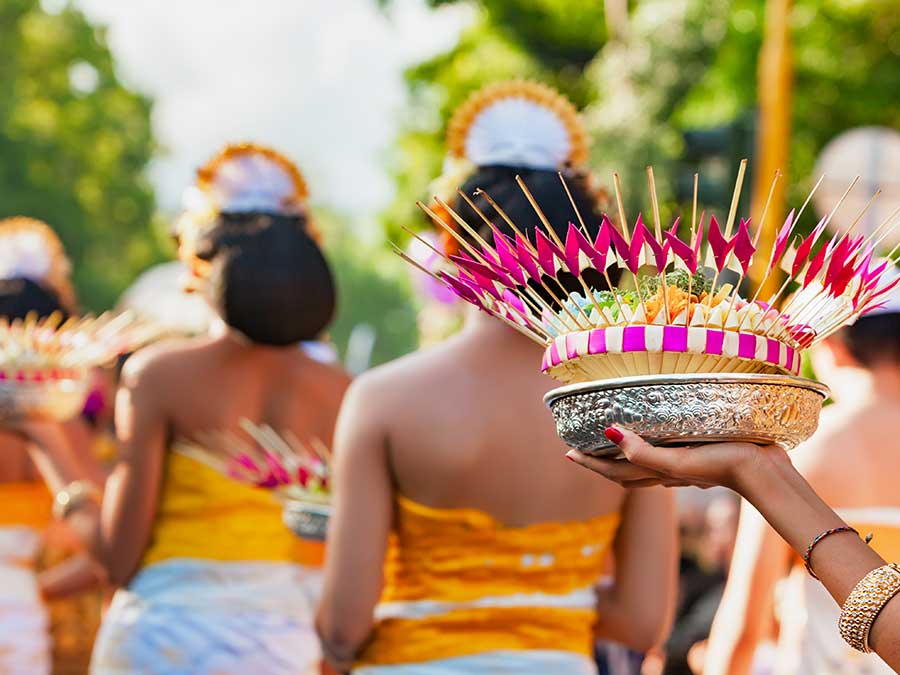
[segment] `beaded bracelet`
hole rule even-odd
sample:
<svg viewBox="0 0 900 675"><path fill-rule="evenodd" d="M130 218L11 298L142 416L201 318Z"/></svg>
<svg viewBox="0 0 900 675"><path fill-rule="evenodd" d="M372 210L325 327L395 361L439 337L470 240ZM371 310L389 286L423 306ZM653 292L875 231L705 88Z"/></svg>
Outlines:
<svg viewBox="0 0 900 675"><path fill-rule="evenodd" d="M845 532L852 532L858 535L858 530L848 526L841 526L824 531L816 536L807 548L802 558L807 571L814 579L818 579L818 577L811 568L811 555L816 546L824 539L834 534ZM866 540L866 544L872 539L870 534Z"/></svg>
<svg viewBox="0 0 900 675"><path fill-rule="evenodd" d="M889 601L900 592L900 565L893 563L872 570L857 584L844 603L839 621L839 629L842 637L853 649L866 653L872 652L868 642L871 628L878 615Z"/></svg>

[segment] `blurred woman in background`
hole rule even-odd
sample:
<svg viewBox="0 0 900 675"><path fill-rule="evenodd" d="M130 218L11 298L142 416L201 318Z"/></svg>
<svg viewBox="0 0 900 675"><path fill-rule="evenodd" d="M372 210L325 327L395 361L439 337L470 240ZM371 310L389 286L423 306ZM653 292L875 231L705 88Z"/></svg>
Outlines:
<svg viewBox="0 0 900 675"><path fill-rule="evenodd" d="M92 665L93 673L317 673L321 656L312 625L312 597L318 574L307 566L320 563L322 547L304 545L283 526L280 507L266 492L238 484L188 455L206 432L237 432L242 418L289 432L300 439L316 438L330 444L337 411L349 378L340 370L310 358L296 345L319 335L334 315L335 293L330 270L310 231L305 185L296 167L278 153L256 145L230 146L198 173L197 187L189 193L188 210L179 224L180 254L191 271L191 283L212 305L220 320L209 337L157 344L133 355L125 365L116 404L116 424L122 456L112 471L101 505L78 494L70 496L65 520L85 539L114 582L122 585L101 625ZM71 479L60 469L53 488L63 491Z"/></svg>
<svg viewBox="0 0 900 675"><path fill-rule="evenodd" d="M599 460L570 451L576 462L624 485L638 479L644 483L722 485L735 489L753 505L744 508L734 558L722 606L717 614L705 660L704 675L747 673L771 609L775 582L792 569L779 599L781 622L775 672L808 675L837 675L891 673L900 668L900 596L856 584L889 561L900 562L900 495L896 488L900 469L900 443L896 426L900 415L900 296L896 291L884 307L864 316L817 347L814 359L815 370L831 388L837 402L823 410L820 426L813 438L789 457L780 446L759 447L744 443L713 444L685 449L654 448L626 430L610 430L628 461ZM877 608L862 646L853 650L839 630L840 605L858 591L863 607ZM864 626L865 610L850 609L853 625ZM847 525L864 535L874 533L870 548ZM805 550L814 579L798 559ZM877 588L897 588L886 580ZM863 653L865 645L875 653ZM900 578L896 567L892 578Z"/></svg>
<svg viewBox="0 0 900 675"><path fill-rule="evenodd" d="M895 479L900 473L900 439L897 434L900 403L900 296L887 306L866 315L819 346L812 355L815 374L830 387L836 404L824 408L817 433L791 455L793 462L812 487L849 524L862 533L875 533L871 546L886 560L900 560L900 496ZM838 609L821 584L806 573L799 559L751 505L745 505L742 513L734 563L708 646L704 675L742 675L748 671L775 608L781 621L775 671L779 675L868 674L893 672L876 656L859 655L842 641L837 630ZM787 575L788 579L779 588L776 604L776 583Z"/></svg>
<svg viewBox="0 0 900 675"><path fill-rule="evenodd" d="M49 673L56 654L54 672L64 672L73 660L89 652L99 618L99 597L74 599L63 604L59 599L97 585L102 579L101 570L81 552L64 529L51 527L52 496L43 481L34 460L41 461L44 454L29 452L29 446L20 435L0 429L0 673ZM70 267L59 238L44 222L20 217L0 221L0 321L35 320L57 315L63 319L75 310L75 298L70 279ZM72 473L96 482L102 480L99 466L91 454L92 429L83 417L58 427L59 431L75 441L60 448L54 461L66 464ZM74 611L80 622L76 633L59 624L60 609L65 617ZM51 636L51 625L61 626L63 631Z"/></svg>
<svg viewBox="0 0 900 675"><path fill-rule="evenodd" d="M336 669L368 675L513 672L519 675L597 673L592 656L594 638L601 635L644 651L663 637L672 611L675 577L674 521L671 499L659 489L627 491L610 484L598 487L560 457L566 452L541 398L554 384L539 373L540 348L499 322L473 311L461 333L435 346L365 374L352 386L342 410L335 443L335 512L330 529L324 593L317 618L326 656ZM573 106L550 88L515 81L489 87L470 98L455 115L449 130L450 157L445 180L469 194L483 187L533 242L538 220L514 178L520 174L559 233L575 215L557 172L564 169L578 209L593 222L597 203L585 175L568 168L586 159L586 136ZM465 219L489 239L491 231L464 200L451 199ZM595 589L610 555L614 556L615 584L601 594ZM515 234L481 195L474 201L507 236Z"/></svg>

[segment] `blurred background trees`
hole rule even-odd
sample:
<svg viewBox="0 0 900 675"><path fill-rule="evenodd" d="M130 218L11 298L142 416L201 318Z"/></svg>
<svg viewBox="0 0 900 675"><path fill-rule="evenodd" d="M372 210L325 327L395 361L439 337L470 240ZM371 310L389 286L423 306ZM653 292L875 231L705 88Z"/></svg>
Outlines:
<svg viewBox="0 0 900 675"><path fill-rule="evenodd" d="M394 166L398 191L396 202L385 214L386 232L396 237L398 223L425 223L410 205L426 196L428 182L438 173L443 155L443 129L452 110L472 90L487 82L510 77L533 77L556 85L584 109L594 142L591 163L602 181L609 186L613 169L621 173L628 209L646 208L645 165L653 164L664 212L669 214L685 202L693 171L700 165L706 178L700 197L710 206L727 207L739 159L752 155L757 97L757 67L764 26L765 0L642 0L626 3L583 0L481 0L477 20L454 49L407 72L411 106L405 129L398 141ZM795 57L795 83L790 161L790 201L801 201L810 187L814 162L823 144L842 131L861 124L900 128L900 13L883 0L797 0L790 16ZM627 20L620 35L609 35L605 9L617 5L628 5ZM454 0L431 0L438 5Z"/></svg>
<svg viewBox="0 0 900 675"><path fill-rule="evenodd" d="M491 81L518 77L533 78L555 85L583 109L594 143L591 162L601 181L609 186L613 169L621 173L630 214L646 206L645 165L653 163L665 217L684 205L694 169L702 167L701 201L722 208L730 193L738 159L753 154L757 92L757 67L765 20L765 0L426 0L432 7L465 2L473 8L473 20L452 49L407 70L408 104L401 109L401 131L384 165L397 186L394 201L380 216L384 239L363 245L354 238L346 216L335 212L320 213L342 293L342 308L332 334L342 350L356 324L369 324L376 334L373 358L376 364L412 349L416 344L415 303L407 271L386 248L386 240L407 243L402 227L427 228L413 202L428 197L428 184L440 174L444 153L444 128L452 111L471 91ZM121 84L103 32L65 1L39 4L38 0L1 0L0 5L0 216L26 214L46 220L59 230L75 263L77 285L87 308L107 308L142 268L168 255L164 224L171 214L158 214L145 169L158 151L151 129L151 100ZM843 130L864 124L900 128L900 13L886 0L795 0L790 18L796 67L789 169L789 202L800 202L810 186L815 158L825 143Z"/></svg>
<svg viewBox="0 0 900 675"><path fill-rule="evenodd" d="M155 208L153 192L144 172L156 149L151 128L151 103L148 98L128 89L118 80L102 28L93 27L77 9L64 5L57 14L44 11L37 0L3 0L0 4L0 216L27 215L47 221L59 232L74 263L76 284L83 304L93 310L110 307L140 269L162 258L162 241L152 226Z"/></svg>

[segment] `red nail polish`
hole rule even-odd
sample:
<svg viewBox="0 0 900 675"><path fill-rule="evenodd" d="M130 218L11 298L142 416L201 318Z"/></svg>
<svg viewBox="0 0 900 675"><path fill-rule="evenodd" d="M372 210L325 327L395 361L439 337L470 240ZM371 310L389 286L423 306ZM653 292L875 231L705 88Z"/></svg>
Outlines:
<svg viewBox="0 0 900 675"><path fill-rule="evenodd" d="M622 432L614 427L607 427L604 432L605 436L611 441L616 444L619 444L624 438Z"/></svg>
<svg viewBox="0 0 900 675"><path fill-rule="evenodd" d="M565 455L565 458L570 461L575 462L574 458L568 455Z"/></svg>

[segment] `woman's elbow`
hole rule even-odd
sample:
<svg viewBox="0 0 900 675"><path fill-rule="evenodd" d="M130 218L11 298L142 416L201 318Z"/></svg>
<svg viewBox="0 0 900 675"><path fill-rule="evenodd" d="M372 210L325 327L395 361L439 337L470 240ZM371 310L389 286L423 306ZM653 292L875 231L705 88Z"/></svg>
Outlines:
<svg viewBox="0 0 900 675"><path fill-rule="evenodd" d="M93 556L92 556L105 580L114 588L118 588L126 586L136 573L140 565L139 561L124 560L120 555L116 555L116 551L99 551Z"/></svg>
<svg viewBox="0 0 900 675"><path fill-rule="evenodd" d="M367 640L372 626L371 622L349 621L343 621L333 617L328 617L326 613L320 611L316 624L316 629L324 651L333 660L348 663L352 662Z"/></svg>
<svg viewBox="0 0 900 675"><path fill-rule="evenodd" d="M669 632L669 622L661 618L656 620L650 619L636 619L632 624L626 634L626 640L625 645L631 649L641 653L645 653L664 642Z"/></svg>

